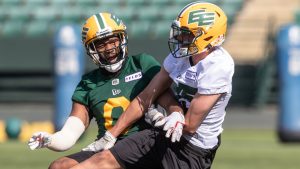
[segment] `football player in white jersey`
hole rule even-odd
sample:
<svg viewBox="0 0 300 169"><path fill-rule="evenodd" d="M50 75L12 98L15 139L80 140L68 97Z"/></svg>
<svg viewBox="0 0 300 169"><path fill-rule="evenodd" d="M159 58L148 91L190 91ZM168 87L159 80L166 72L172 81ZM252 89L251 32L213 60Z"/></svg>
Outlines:
<svg viewBox="0 0 300 169"><path fill-rule="evenodd" d="M110 131L112 135L116 137L128 126L140 118L151 103L154 100L174 82L177 98L181 104L184 111L177 111L173 112L164 118L165 122L161 128L157 128L145 130L132 135L114 145L110 150L100 152L71 169L88 168L92 169L107 168L135 168L194 169L207 169L211 167L216 152L220 144L220 136L223 130L222 125L226 113L225 109L231 96L232 86L232 77L234 73L234 63L232 58L228 52L220 46L224 42L227 25L227 18L223 10L214 4L201 2L193 2L184 7L172 24L171 28L169 41L170 53L164 61L163 67L160 71L152 80L143 92L140 93L131 103L127 109L121 116L116 124ZM154 126L161 126L155 123Z"/></svg>

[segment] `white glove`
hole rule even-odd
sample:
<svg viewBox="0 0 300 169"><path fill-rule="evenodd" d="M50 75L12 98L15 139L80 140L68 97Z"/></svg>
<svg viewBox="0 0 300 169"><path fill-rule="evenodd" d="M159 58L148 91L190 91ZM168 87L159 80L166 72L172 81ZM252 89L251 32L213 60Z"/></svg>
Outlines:
<svg viewBox="0 0 300 169"><path fill-rule="evenodd" d="M116 142L117 138L116 138L108 131L106 131L105 135L101 138L100 139L95 141L86 147L81 150L84 151L89 151L98 152L102 150L106 150L114 146L115 142Z"/></svg>
<svg viewBox="0 0 300 169"><path fill-rule="evenodd" d="M149 107L148 112L145 113L145 121L151 125L155 127L162 127L165 123L166 121L164 116L163 113L159 112L156 108L150 108Z"/></svg>
<svg viewBox="0 0 300 169"><path fill-rule="evenodd" d="M41 148L47 147L47 145L49 145L51 141L51 137L52 135L46 132L38 132L34 133L28 142L28 145L31 150L33 150Z"/></svg>
<svg viewBox="0 0 300 169"><path fill-rule="evenodd" d="M185 119L183 114L179 112L174 112L170 114L170 115L165 118L166 122L163 129L164 131L168 131L166 133L166 137L169 138L172 134L171 140L172 142L179 141L182 134L183 127L185 124Z"/></svg>

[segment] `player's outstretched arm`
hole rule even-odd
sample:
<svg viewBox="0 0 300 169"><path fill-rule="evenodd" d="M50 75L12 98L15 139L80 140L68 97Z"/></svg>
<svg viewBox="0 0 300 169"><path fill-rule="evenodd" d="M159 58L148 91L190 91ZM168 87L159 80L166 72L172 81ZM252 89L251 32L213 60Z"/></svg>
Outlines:
<svg viewBox="0 0 300 169"><path fill-rule="evenodd" d="M63 151L67 150L73 146L85 130L85 129L89 124L90 119L89 121L88 111L84 105L74 102L72 108L71 114L70 115L66 121L62 129L54 134L50 134L45 132L38 132L33 134L28 143L30 149L33 150L46 147L52 150L57 151Z"/></svg>

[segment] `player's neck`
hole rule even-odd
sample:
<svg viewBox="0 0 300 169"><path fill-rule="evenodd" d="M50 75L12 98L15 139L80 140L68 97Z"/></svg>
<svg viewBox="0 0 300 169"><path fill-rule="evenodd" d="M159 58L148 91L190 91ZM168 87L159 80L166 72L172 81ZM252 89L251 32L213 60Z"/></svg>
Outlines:
<svg viewBox="0 0 300 169"><path fill-rule="evenodd" d="M213 50L213 48L211 48L202 52L192 56L191 59L192 57L192 63L193 65L191 66L195 65L202 60L208 56Z"/></svg>

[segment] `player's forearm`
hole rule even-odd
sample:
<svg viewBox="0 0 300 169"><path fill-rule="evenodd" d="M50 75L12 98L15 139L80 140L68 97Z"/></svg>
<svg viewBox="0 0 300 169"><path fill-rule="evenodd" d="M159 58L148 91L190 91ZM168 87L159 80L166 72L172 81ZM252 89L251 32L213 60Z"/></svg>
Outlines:
<svg viewBox="0 0 300 169"><path fill-rule="evenodd" d="M139 119L143 116L144 106L138 98L135 98L128 107L125 112L123 112L116 123L111 130L109 130L112 135L116 137L118 137L126 128L130 126Z"/></svg>
<svg viewBox="0 0 300 169"><path fill-rule="evenodd" d="M59 131L55 133L50 137L50 141L49 145L47 145L48 148L54 151L65 151L72 147L76 142L85 130L85 127L83 122L78 117L74 116L70 116L67 120L62 129Z"/></svg>
<svg viewBox="0 0 300 169"><path fill-rule="evenodd" d="M194 134L203 121L207 115L211 107L206 104L204 104L205 102L198 94L198 96L196 95L193 100L192 100L189 108L185 116L185 124L184 129L183 131L190 134Z"/></svg>
<svg viewBox="0 0 300 169"><path fill-rule="evenodd" d="M185 117L185 125L183 130L185 133L194 134L206 116L207 114L207 112L199 111L200 110L196 111L195 111L191 106L189 110L186 114Z"/></svg>
<svg viewBox="0 0 300 169"><path fill-rule="evenodd" d="M172 113L173 112L183 112L183 110L180 106L179 104L175 99L175 97L171 89L166 90L163 94L158 97L157 102L160 105L166 110L168 114Z"/></svg>
<svg viewBox="0 0 300 169"><path fill-rule="evenodd" d="M197 129L201 124L204 120L219 98L221 95L222 94L204 95L196 94L191 103L187 113L185 116L185 120L186 124L183 131L191 134L195 133Z"/></svg>

